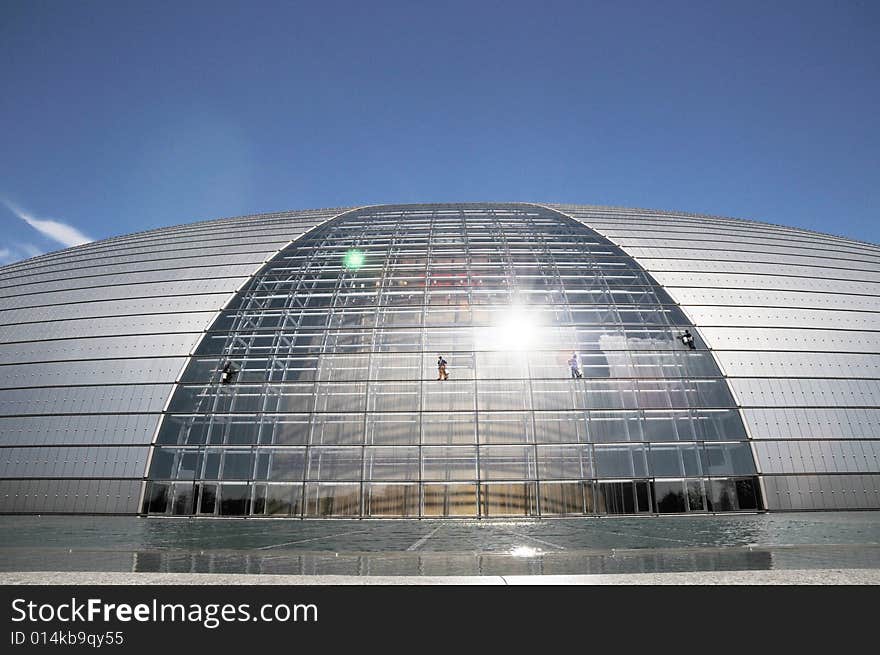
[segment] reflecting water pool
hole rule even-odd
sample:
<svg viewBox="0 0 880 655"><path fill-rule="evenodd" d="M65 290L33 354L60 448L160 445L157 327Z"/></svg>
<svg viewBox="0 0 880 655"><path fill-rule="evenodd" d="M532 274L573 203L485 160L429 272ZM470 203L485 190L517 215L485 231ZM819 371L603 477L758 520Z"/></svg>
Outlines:
<svg viewBox="0 0 880 655"><path fill-rule="evenodd" d="M566 574L830 568L880 568L880 512L851 512L636 518L590 518L520 521L371 521L343 520L311 521L167 519L130 517L0 516L0 571L87 571L353 575L477 575Z"/></svg>

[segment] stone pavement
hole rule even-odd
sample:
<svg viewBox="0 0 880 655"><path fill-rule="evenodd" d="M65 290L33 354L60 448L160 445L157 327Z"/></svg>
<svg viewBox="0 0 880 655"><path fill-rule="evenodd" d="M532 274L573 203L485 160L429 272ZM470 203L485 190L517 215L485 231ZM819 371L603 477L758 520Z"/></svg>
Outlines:
<svg viewBox="0 0 880 655"><path fill-rule="evenodd" d="M791 569L784 570L702 571L691 572L576 575L402 576L297 575L274 575L179 573L62 572L12 572L0 573L0 584L9 585L250 585L830 585L880 585L880 569Z"/></svg>

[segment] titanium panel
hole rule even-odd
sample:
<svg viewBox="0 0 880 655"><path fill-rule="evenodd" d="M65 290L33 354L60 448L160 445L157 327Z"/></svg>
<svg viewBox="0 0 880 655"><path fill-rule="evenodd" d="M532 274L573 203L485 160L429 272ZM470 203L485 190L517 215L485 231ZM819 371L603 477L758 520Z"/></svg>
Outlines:
<svg viewBox="0 0 880 655"><path fill-rule="evenodd" d="M818 293L746 289L741 284L739 289L699 288L668 289L678 302L685 305L707 305L740 307L745 306L754 307L799 308L811 311L819 310L842 310L880 313L880 295L870 295L839 293ZM873 318L876 326L879 322L876 315L867 318ZM706 284L706 280L702 279L700 284Z"/></svg>
<svg viewBox="0 0 880 655"><path fill-rule="evenodd" d="M66 340L74 339L123 335L135 335L140 336L152 334L168 335L178 333L186 333L201 332L214 315L210 312L192 313L160 314L151 315L63 320L28 323L24 333L20 324L8 325L0 325L0 343L62 339Z"/></svg>
<svg viewBox="0 0 880 655"><path fill-rule="evenodd" d="M194 295L229 292L237 288L248 279L243 277L190 281L182 281L129 285L123 276L116 286L47 292L36 295L30 292L19 295L0 298L0 311L4 310L41 305L51 305L133 298L135 297L148 298L157 296Z"/></svg>
<svg viewBox="0 0 880 655"><path fill-rule="evenodd" d="M196 296L176 296L98 301L68 305L37 306L4 311L0 311L0 324L6 325L54 320L68 320L86 318L113 317L154 314L180 313L202 311L216 312L228 301L230 293L207 294Z"/></svg>
<svg viewBox="0 0 880 655"><path fill-rule="evenodd" d="M173 386L168 384L156 385L118 385L66 387L59 393L59 387L23 389L0 389L0 415L5 416L114 413L145 413L161 411Z"/></svg>
<svg viewBox="0 0 880 655"><path fill-rule="evenodd" d="M817 358L830 353L864 353L875 354L880 352L880 332L874 331L790 328L777 328L745 326L735 328L703 326L700 331L706 341L714 349L721 350L762 351L803 351L815 353Z"/></svg>
<svg viewBox="0 0 880 655"><path fill-rule="evenodd" d="M57 415L0 417L0 446L71 445L98 445L102 444L135 445L149 445L152 440L161 414L101 414L58 416Z"/></svg>
<svg viewBox="0 0 880 655"><path fill-rule="evenodd" d="M835 408L747 408L743 411L753 439L871 439L880 434L880 409L872 408Z"/></svg>
<svg viewBox="0 0 880 655"><path fill-rule="evenodd" d="M0 388L21 389L31 387L36 387L113 384L123 380L128 384L174 383L187 359L183 357L89 360L78 360L74 366L67 362L51 362L0 366Z"/></svg>
<svg viewBox="0 0 880 655"><path fill-rule="evenodd" d="M189 355L202 333L185 334L134 336L100 337L84 339L68 339L6 344L0 344L0 360L9 364L60 361L77 361L88 359L141 358L148 355L156 357Z"/></svg>
<svg viewBox="0 0 880 655"><path fill-rule="evenodd" d="M874 509L880 506L880 475L874 474L864 475L768 475L763 478L768 509L793 511L845 509Z"/></svg>
<svg viewBox="0 0 880 655"><path fill-rule="evenodd" d="M727 294L734 294L738 289L808 292L828 294L848 294L850 298L862 297L871 302L876 302L876 297L880 295L880 282L867 282L792 274L788 276L766 274L747 274L743 272L709 272L702 271L696 280L691 272L677 272L658 270L652 274L661 284L670 289L681 287L698 298L701 293L721 292ZM821 275L821 271L813 269L813 275Z"/></svg>
<svg viewBox="0 0 880 655"><path fill-rule="evenodd" d="M134 447L71 446L67 447L22 447L0 448L0 478L132 478L139 477L144 468L149 451L149 446Z"/></svg>
<svg viewBox="0 0 880 655"><path fill-rule="evenodd" d="M812 352L763 352L741 351L717 351L716 356L726 374L732 377L771 377L794 378L807 377L880 379L880 354L862 353L829 353L819 359Z"/></svg>
<svg viewBox="0 0 880 655"><path fill-rule="evenodd" d="M835 311L820 308L808 309L769 308L756 306L724 307L691 306L687 309L697 325L709 327L751 327L755 325L771 328L775 327L786 328L819 328L831 330L876 330L880 325L880 314L875 312ZM674 298L677 290L670 290Z"/></svg>
<svg viewBox="0 0 880 655"><path fill-rule="evenodd" d="M31 480L24 484L19 480L0 480L0 513L88 513L105 514L136 513L141 484L139 480Z"/></svg>
<svg viewBox="0 0 880 655"><path fill-rule="evenodd" d="M824 279L839 280L849 280L861 282L880 282L880 273L850 269L845 267L826 267L810 265L796 265L777 263L763 263L740 261L716 261L699 259L652 258L638 258L641 263L651 272L669 271L689 273L729 273L734 274L751 273L769 276L778 278L778 284L783 286L789 283L789 278L796 278L790 283L799 283L801 278L815 279L819 283ZM691 282L699 282L700 277L696 279L691 275Z"/></svg>

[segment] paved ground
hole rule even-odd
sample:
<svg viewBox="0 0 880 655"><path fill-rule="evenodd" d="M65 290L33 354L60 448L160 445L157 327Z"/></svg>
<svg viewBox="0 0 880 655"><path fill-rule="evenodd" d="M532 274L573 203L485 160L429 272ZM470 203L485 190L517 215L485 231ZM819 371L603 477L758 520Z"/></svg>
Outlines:
<svg viewBox="0 0 880 655"><path fill-rule="evenodd" d="M0 584L13 585L75 585L86 584L109 585L400 585L667 585L880 585L880 569L834 569L776 571L734 571L601 575L445 576L373 576L206 574L156 573L82 573L60 572L0 573Z"/></svg>
<svg viewBox="0 0 880 655"><path fill-rule="evenodd" d="M647 580L663 584L658 575L710 573L726 576L739 572L745 585L762 571L772 577L757 578L768 584L781 575L806 583L831 577L846 585L858 579L877 584L876 575L855 572L880 570L880 512L850 512L704 516L578 518L554 520L414 521L330 520L326 521L151 519L134 517L0 516L0 570L7 581L34 579L9 577L29 573L58 577L62 571L85 574L68 576L70 580L98 581L106 573L137 575L161 573L168 582L178 574L205 581L205 575L249 575L251 583L283 576L344 576L375 579L417 577L423 582L439 576L479 576L483 582L495 579L508 583L518 576L587 576L596 585L602 576L625 576L628 581ZM703 576L702 581L712 585L716 578Z"/></svg>

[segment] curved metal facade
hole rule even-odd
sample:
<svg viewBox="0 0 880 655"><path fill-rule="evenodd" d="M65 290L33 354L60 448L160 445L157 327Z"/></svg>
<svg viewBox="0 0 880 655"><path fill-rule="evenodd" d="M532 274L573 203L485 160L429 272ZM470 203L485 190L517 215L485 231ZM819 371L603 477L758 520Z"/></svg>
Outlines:
<svg viewBox="0 0 880 655"><path fill-rule="evenodd" d="M880 246L819 233L743 220L652 211L558 205L558 209L587 224L635 258L668 292L695 324L728 378L751 438L769 509L790 510L880 508Z"/></svg>
<svg viewBox="0 0 880 655"><path fill-rule="evenodd" d="M567 206L472 204L321 210L227 219L147 232L64 250L0 269L0 512L180 513L315 516L480 516L751 509L763 501L769 509L880 508L880 392L878 388L880 247L839 238L753 222L650 211ZM216 371L228 361L241 369L233 384L219 384ZM565 361L577 351L584 378L572 381ZM450 380L437 382L436 354L448 358ZM674 338L686 328L698 337L693 352ZM748 500L756 468L764 491Z"/></svg>
<svg viewBox="0 0 880 655"><path fill-rule="evenodd" d="M269 259L302 233L339 213L335 210L316 210L217 220L119 237L51 253L0 269L0 472L0 512L35 512L137 513L150 449L164 408L189 355L229 298Z"/></svg>

